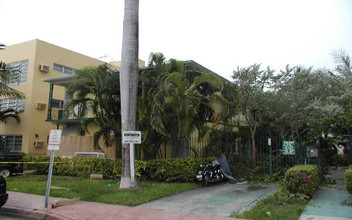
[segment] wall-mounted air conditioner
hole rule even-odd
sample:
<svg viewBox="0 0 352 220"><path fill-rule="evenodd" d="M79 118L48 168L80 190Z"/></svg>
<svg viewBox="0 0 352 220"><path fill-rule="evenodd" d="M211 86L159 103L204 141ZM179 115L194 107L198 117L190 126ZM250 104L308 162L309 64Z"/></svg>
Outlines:
<svg viewBox="0 0 352 220"><path fill-rule="evenodd" d="M44 145L44 141L36 141L35 143L34 141L34 146L37 147L43 147Z"/></svg>
<svg viewBox="0 0 352 220"><path fill-rule="evenodd" d="M45 103L37 103L36 108L36 109L40 109L41 110L45 109L46 105Z"/></svg>
<svg viewBox="0 0 352 220"><path fill-rule="evenodd" d="M50 67L46 65L40 64L40 68L38 69L42 72L45 72L46 73L50 71Z"/></svg>

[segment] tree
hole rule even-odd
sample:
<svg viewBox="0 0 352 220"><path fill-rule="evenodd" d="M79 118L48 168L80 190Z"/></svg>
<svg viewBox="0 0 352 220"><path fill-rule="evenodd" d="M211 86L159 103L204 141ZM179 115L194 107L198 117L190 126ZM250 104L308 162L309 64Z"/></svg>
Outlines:
<svg viewBox="0 0 352 220"><path fill-rule="evenodd" d="M85 129L89 132L88 125L92 123L96 124L99 128L99 130L95 131L93 136L94 143L94 147L101 150L99 144L99 140L103 138L105 146L109 147L114 144L117 146L120 142L121 125L120 120L120 90L115 88L119 85L119 73L110 71L106 64L95 67L87 67L77 71L75 78L71 81L74 82L68 87L67 92L68 96L72 98L66 106L67 111L71 114L77 114L76 116L80 118L87 109L92 112L92 117L82 118ZM120 153L118 149L116 153ZM75 113L74 110L78 110Z"/></svg>
<svg viewBox="0 0 352 220"><path fill-rule="evenodd" d="M260 70L260 64L255 64L245 68L237 67L237 70L233 71L233 75L234 83L237 87L239 99L239 106L241 113L246 119L251 136L252 150L252 168L256 167L256 150L255 135L258 127L260 123L260 119L259 117L265 105L264 98L264 94L265 90L268 85L269 81L272 76L273 72L269 67L265 70Z"/></svg>
<svg viewBox="0 0 352 220"><path fill-rule="evenodd" d="M142 141L141 148L143 151L143 160L157 159L157 154L161 146L166 140L165 136L162 135L154 129L150 124L150 117L154 99L155 95L160 89L165 77L166 64L166 60L165 56L161 53L151 53L149 57L148 66L146 70L140 72L138 98L137 120L137 124L138 130L142 130Z"/></svg>
<svg viewBox="0 0 352 220"><path fill-rule="evenodd" d="M6 109L8 110L0 111L0 120L2 123L6 123L9 118L14 118L17 122L18 123L20 122L20 118L17 114L17 111L16 111L12 109Z"/></svg>
<svg viewBox="0 0 352 220"><path fill-rule="evenodd" d="M171 72L164 73L167 76L161 86L160 90L155 94L153 104L151 116L151 124L153 128L166 137L170 138L172 146L172 157L183 157L188 156L185 146L186 139L196 127L200 135L204 132L206 123L212 118L214 123L223 119L228 113L228 105L221 93L223 84L217 77L210 73L198 76L193 79L187 80L187 75L181 62L171 59L166 70Z"/></svg>
<svg viewBox="0 0 352 220"><path fill-rule="evenodd" d="M23 93L8 86L8 82L11 76L11 74L15 74L19 71L18 68L14 67L7 67L6 63L1 61L0 62L0 97L3 98L24 98L24 94ZM20 119L18 115L17 116L18 112L12 109L6 109L8 110L0 111L0 120L2 123L6 123L7 119L10 118L14 118L19 124L20 120ZM6 45L0 44L0 49L2 49Z"/></svg>
<svg viewBox="0 0 352 220"><path fill-rule="evenodd" d="M8 82L12 74L16 74L19 71L17 67L7 67L6 63L1 61L0 62L0 95L3 99L3 97L8 98L24 98L24 97L23 93L8 86Z"/></svg>
<svg viewBox="0 0 352 220"><path fill-rule="evenodd" d="M323 126L326 120L342 113L343 109L341 108L342 96L341 84L332 76L327 71L321 70L313 70L312 68L296 67L291 68L286 65L286 69L273 77L273 83L270 106L271 107L267 114L272 126L280 133L282 139L289 139L295 141L303 136L306 140L313 139L320 135L324 130Z"/></svg>
<svg viewBox="0 0 352 220"><path fill-rule="evenodd" d="M123 32L123 39L121 60L120 83L121 105L121 132L135 130L136 122L137 92L138 80L138 74L139 70L138 65L138 18L139 0L125 0ZM130 159L129 144L122 144L122 173L120 185L120 188L127 188L136 187L137 183L134 177L131 178Z"/></svg>

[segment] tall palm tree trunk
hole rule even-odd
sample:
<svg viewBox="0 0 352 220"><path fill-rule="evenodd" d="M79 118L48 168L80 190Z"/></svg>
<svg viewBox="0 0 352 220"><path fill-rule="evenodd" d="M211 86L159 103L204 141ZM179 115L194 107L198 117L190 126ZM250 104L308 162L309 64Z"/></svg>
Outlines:
<svg viewBox="0 0 352 220"><path fill-rule="evenodd" d="M121 111L121 121L122 127L121 131L135 131L136 117L137 95L138 73L139 72L138 65L138 20L139 0L125 0L123 31L123 39L121 63L120 76ZM136 187L138 183L131 178L130 159L129 144L122 144L122 172L120 188L127 188Z"/></svg>

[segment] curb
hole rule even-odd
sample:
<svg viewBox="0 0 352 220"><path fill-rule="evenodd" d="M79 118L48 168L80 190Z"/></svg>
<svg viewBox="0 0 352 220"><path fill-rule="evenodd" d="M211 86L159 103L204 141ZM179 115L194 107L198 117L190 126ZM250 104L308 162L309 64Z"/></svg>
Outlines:
<svg viewBox="0 0 352 220"><path fill-rule="evenodd" d="M20 217L25 219L36 220L65 220L68 219L63 217L52 213L50 213L49 209L47 210L24 210L19 208L13 207L4 207L4 206L0 208L0 215L2 215L14 217Z"/></svg>
<svg viewBox="0 0 352 220"><path fill-rule="evenodd" d="M44 211L36 210L38 211L30 210L23 210L22 208L10 207L8 207L4 206L0 208L0 214L9 216L18 217L22 217L27 219L36 220L41 220L45 219L46 214Z"/></svg>

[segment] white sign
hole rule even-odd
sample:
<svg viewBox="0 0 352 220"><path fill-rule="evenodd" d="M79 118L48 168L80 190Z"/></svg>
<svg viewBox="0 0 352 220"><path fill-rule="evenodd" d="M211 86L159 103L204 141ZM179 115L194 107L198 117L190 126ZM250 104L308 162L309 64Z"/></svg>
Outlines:
<svg viewBox="0 0 352 220"><path fill-rule="evenodd" d="M48 150L54 150L58 151L60 146L61 145L48 145Z"/></svg>
<svg viewBox="0 0 352 220"><path fill-rule="evenodd" d="M122 143L124 144L128 144L132 143L137 144L141 144L141 131L123 131L122 134Z"/></svg>
<svg viewBox="0 0 352 220"><path fill-rule="evenodd" d="M50 131L49 140L49 145L60 145L61 141L62 130L52 130Z"/></svg>

